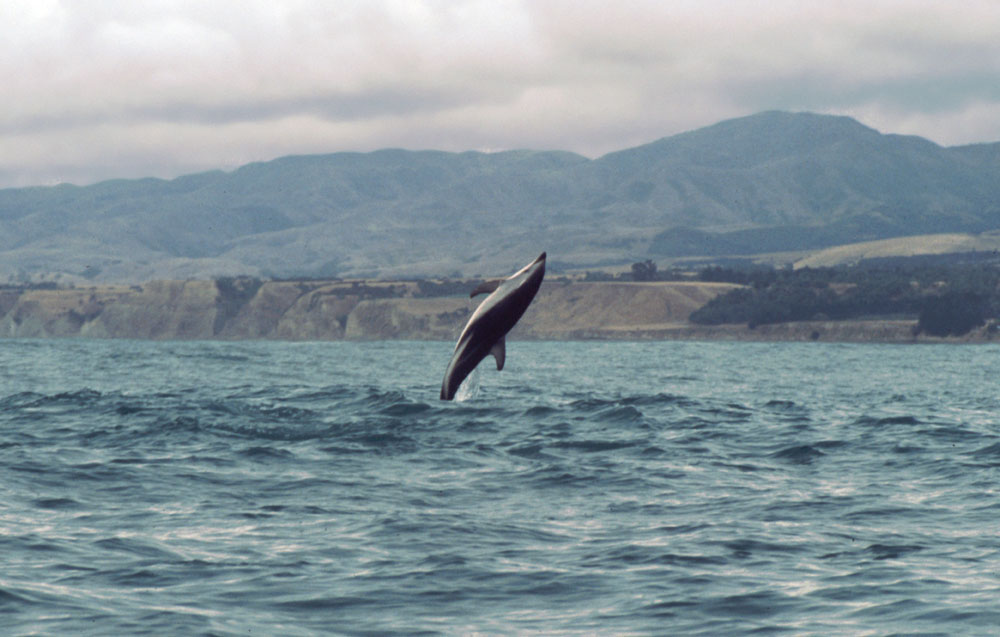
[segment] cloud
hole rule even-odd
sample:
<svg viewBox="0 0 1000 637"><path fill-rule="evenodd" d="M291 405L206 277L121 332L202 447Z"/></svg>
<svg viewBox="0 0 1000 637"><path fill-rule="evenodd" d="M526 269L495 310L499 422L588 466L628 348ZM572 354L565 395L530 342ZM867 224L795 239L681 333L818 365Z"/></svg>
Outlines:
<svg viewBox="0 0 1000 637"><path fill-rule="evenodd" d="M156 175L165 177L290 153L365 150L391 146L449 149L560 148L595 155L767 108L850 114L881 130L922 135L942 144L1000 140L1000 5L990 0L969 0L958 5L922 0L846 0L816 3L769 0L592 1L364 0L331 3L309 0L128 1L124 0L6 0L0 7L0 78L6 90L0 113L0 186Z"/></svg>

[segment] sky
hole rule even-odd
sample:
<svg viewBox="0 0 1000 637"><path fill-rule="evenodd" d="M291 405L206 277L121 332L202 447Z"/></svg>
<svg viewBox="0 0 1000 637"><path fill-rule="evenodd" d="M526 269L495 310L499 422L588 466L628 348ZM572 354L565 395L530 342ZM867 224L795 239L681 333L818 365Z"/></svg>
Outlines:
<svg viewBox="0 0 1000 637"><path fill-rule="evenodd" d="M882 132L919 135L942 145L1000 141L1000 6L996 0L761 0L103 0L0 0L0 187L89 183L112 178L171 177L290 155L393 148L495 151L518 148L570 150L592 157L736 117L772 109L849 115Z"/></svg>

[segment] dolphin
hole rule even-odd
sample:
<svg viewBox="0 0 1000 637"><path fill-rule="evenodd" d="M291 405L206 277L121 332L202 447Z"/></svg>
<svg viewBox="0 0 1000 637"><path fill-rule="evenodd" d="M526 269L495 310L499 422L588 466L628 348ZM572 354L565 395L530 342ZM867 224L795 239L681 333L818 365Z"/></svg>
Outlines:
<svg viewBox="0 0 1000 637"><path fill-rule="evenodd" d="M494 354L498 371L503 369L505 360L505 337L521 317L534 298L544 277L546 256L544 251L539 257L509 278L485 283L476 288L469 296L473 297L480 293L490 293L474 312L465 326L458 340L443 379L440 395L441 400L452 400L461 383L487 355Z"/></svg>

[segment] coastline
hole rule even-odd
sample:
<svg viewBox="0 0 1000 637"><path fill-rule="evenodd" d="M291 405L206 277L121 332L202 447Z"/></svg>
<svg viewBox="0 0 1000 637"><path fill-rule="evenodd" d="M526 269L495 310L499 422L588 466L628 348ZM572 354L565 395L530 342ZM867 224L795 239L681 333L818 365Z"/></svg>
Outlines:
<svg viewBox="0 0 1000 637"><path fill-rule="evenodd" d="M59 289L0 288L0 338L113 338L163 340L370 340L453 340L481 299L469 299L467 295L421 296L418 281L258 281L251 279L231 279L223 281L156 281L140 285L97 286ZM521 340L717 340L761 342L942 343L1000 343L1000 333L990 324L959 337L915 335L916 319L828 320L756 325L697 325L687 320L691 313L719 294L739 286L722 283L690 282L586 282L557 279L545 282L536 299L509 337Z"/></svg>

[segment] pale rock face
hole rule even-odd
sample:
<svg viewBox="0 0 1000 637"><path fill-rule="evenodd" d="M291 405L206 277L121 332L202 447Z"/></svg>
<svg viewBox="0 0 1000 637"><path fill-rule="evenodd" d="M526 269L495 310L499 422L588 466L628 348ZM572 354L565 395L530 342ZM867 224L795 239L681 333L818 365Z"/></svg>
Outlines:
<svg viewBox="0 0 1000 637"><path fill-rule="evenodd" d="M255 282L250 288L222 288L213 281L157 281L138 286L109 286L55 290L0 290L0 337L69 337L167 339L199 339L364 340L397 339L451 340L456 337L477 303L463 296L413 298L414 283L319 281ZM648 337L685 326L689 314L713 297L734 287L727 284L670 282L654 283L568 283L557 281L544 283L536 299L512 333L514 338L531 339Z"/></svg>

